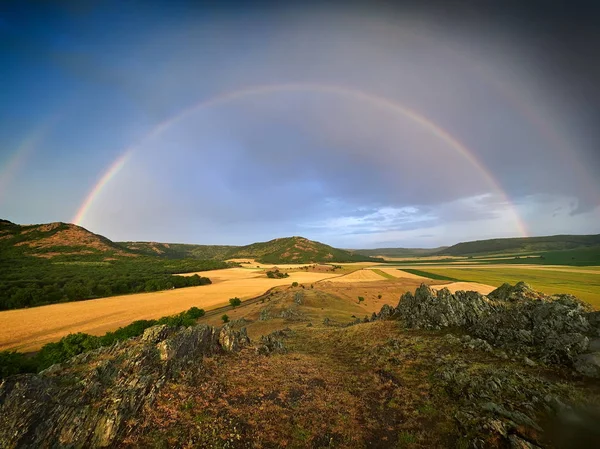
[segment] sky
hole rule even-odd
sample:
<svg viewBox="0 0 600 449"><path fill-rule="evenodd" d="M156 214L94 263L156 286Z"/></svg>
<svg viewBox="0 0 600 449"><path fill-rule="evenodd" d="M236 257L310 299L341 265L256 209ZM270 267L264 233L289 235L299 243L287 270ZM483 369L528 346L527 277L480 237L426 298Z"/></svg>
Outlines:
<svg viewBox="0 0 600 449"><path fill-rule="evenodd" d="M181 2L92 1L0 2L0 217L18 223L73 222L116 241L132 240L211 244L243 244L296 234L343 248L434 247L487 238L600 233L600 61L596 52L600 47L599 12L593 1L519 2L446 1L416 2L259 2Z"/></svg>

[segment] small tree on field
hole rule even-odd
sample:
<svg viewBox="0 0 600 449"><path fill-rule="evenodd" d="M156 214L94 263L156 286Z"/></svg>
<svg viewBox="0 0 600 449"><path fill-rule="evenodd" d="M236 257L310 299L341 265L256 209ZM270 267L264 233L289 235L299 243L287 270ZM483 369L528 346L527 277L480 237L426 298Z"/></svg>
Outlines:
<svg viewBox="0 0 600 449"><path fill-rule="evenodd" d="M360 296L358 296L358 300L359 304L363 302L364 301L364 297Z"/></svg>
<svg viewBox="0 0 600 449"><path fill-rule="evenodd" d="M378 294L378 299L381 299L382 297L382 295L380 294Z"/></svg>
<svg viewBox="0 0 600 449"><path fill-rule="evenodd" d="M225 315L222 315L221 320L222 318L223 323L227 323L229 322L229 318L227 314L223 314Z"/></svg>
<svg viewBox="0 0 600 449"><path fill-rule="evenodd" d="M233 297L235 298L230 298L229 301L230 305L234 308L235 308L240 305L241 305L241 300L237 297Z"/></svg>
<svg viewBox="0 0 600 449"><path fill-rule="evenodd" d="M292 287L298 287L299 283L298 285L298 282L293 282L292 285Z"/></svg>

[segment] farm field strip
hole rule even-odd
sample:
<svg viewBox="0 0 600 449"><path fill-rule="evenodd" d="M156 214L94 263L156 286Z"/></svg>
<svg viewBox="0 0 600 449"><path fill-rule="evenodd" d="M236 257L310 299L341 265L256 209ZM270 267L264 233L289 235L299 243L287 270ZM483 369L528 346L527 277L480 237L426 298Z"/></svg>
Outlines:
<svg viewBox="0 0 600 449"><path fill-rule="evenodd" d="M0 312L0 350L11 349L22 351L33 351L50 342L55 341L70 333L83 332L95 335L101 335L137 320L158 318L168 315L176 314L194 306L208 310L225 305L232 296L247 299L260 295L274 286L289 285L293 282L312 283L332 277L332 273L290 272L288 278L278 279L268 279L255 271L239 268L221 270L206 271L201 274L215 280L215 284L149 293L142 293L43 306L39 307L4 311Z"/></svg>
<svg viewBox="0 0 600 449"><path fill-rule="evenodd" d="M449 277L469 282L475 282L492 286L499 286L506 282L513 284L522 281L529 283L533 288L548 294L566 293L574 295L580 299L587 302L597 309L600 309L600 275L594 271L588 271L584 270L578 271L576 269L560 270L536 269L536 267L506 266L495 265L493 270L489 266L467 267L426 267L426 271L434 275Z"/></svg>

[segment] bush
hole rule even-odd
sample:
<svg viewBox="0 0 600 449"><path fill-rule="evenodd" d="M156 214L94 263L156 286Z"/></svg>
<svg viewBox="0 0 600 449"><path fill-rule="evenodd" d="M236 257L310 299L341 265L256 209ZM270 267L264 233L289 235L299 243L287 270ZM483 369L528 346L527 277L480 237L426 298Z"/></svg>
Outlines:
<svg viewBox="0 0 600 449"><path fill-rule="evenodd" d="M235 297L230 299L229 298L229 302L232 307L235 308L240 305L241 305L241 301L239 298Z"/></svg>
<svg viewBox="0 0 600 449"><path fill-rule="evenodd" d="M380 294L378 294L378 299L381 299L382 297L382 295Z"/></svg>
<svg viewBox="0 0 600 449"><path fill-rule="evenodd" d="M364 301L364 297L360 296L358 296L358 302L361 303Z"/></svg>
<svg viewBox="0 0 600 449"><path fill-rule="evenodd" d="M222 318L223 323L227 323L229 322L229 318L227 314L223 314L225 315L222 315L221 320Z"/></svg>
<svg viewBox="0 0 600 449"><path fill-rule="evenodd" d="M299 283L298 285L298 282L293 282L292 285L292 287L298 287Z"/></svg>
<svg viewBox="0 0 600 449"><path fill-rule="evenodd" d="M196 307L191 307L187 312L188 316L189 316L194 319L197 319L205 315L205 311Z"/></svg>

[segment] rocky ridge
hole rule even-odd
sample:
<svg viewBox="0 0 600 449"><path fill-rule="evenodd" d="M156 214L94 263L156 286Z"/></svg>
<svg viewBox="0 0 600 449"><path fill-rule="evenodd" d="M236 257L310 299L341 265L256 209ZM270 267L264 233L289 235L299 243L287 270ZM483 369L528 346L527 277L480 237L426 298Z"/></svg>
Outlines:
<svg viewBox="0 0 600 449"><path fill-rule="evenodd" d="M461 330L476 339L470 342L491 350L492 347L514 356L525 358L531 363L533 359L545 364L559 364L572 367L582 375L600 378L600 322L597 312L593 312L589 306L571 295L555 295L549 296L534 290L526 283L521 282L513 286L506 283L486 296L472 291L458 291L453 294L446 288L435 290L423 283L414 293L405 293L396 307L384 305L374 319L398 319L408 328L437 330L445 328Z"/></svg>
<svg viewBox="0 0 600 449"><path fill-rule="evenodd" d="M0 384L0 447L32 447L43 448L66 447L106 447L123 438L134 427L137 414L147 404L152 402L163 385L169 380L178 376L190 367L198 368L203 357L237 350L250 343L244 328L237 332L227 325L220 329L205 325L177 328L160 324L146 330L141 337L85 353L75 357L63 366L56 364L37 375L29 374L9 377Z"/></svg>

